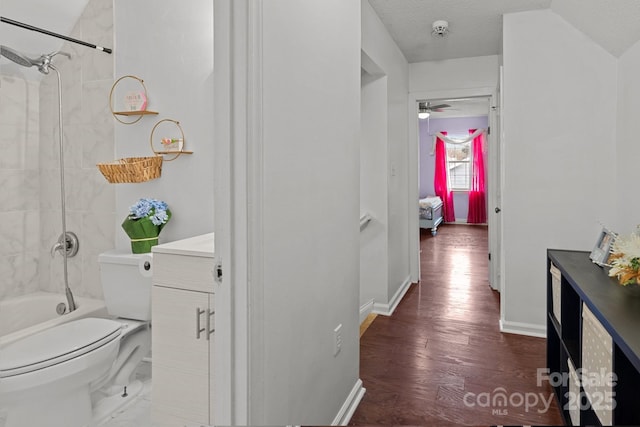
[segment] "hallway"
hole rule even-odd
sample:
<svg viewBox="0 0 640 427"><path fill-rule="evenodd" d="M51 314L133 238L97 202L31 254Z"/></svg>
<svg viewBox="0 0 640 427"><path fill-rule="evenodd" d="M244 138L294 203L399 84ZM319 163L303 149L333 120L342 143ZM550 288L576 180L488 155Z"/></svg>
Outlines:
<svg viewBox="0 0 640 427"><path fill-rule="evenodd" d="M537 385L537 369L545 367L546 344L544 339L499 333L499 294L491 290L488 283L488 235L486 226L446 225L439 229L436 238L427 231L421 232L421 284L412 286L392 317L378 316L360 339L360 376L367 391L349 425L429 425L562 424L562 418L547 382Z"/></svg>

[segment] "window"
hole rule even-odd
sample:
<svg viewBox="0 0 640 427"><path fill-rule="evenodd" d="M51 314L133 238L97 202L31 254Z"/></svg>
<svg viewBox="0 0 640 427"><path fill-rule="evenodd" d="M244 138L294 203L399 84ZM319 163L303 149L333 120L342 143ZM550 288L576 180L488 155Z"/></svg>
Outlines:
<svg viewBox="0 0 640 427"><path fill-rule="evenodd" d="M446 143L447 156L448 184L450 190L455 191L469 191L471 182L472 172L472 151L471 147L472 141L461 144ZM450 135L450 138L455 139L469 137L461 135Z"/></svg>

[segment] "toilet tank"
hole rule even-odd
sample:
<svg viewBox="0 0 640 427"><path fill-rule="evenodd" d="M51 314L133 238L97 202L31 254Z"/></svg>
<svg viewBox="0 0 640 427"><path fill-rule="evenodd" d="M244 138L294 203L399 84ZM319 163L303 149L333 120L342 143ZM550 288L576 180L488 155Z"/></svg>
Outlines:
<svg viewBox="0 0 640 427"><path fill-rule="evenodd" d="M149 254L134 254L115 250L103 253L98 256L101 283L104 295L106 308L110 315L118 317L147 321L151 319L151 295L152 281L151 277L144 277L139 270L139 266L142 257Z"/></svg>

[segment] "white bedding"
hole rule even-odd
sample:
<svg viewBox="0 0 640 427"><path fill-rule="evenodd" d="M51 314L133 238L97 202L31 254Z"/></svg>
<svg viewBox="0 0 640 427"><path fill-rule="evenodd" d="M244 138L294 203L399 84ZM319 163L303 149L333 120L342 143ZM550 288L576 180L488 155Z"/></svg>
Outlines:
<svg viewBox="0 0 640 427"><path fill-rule="evenodd" d="M426 209L432 207L438 206L442 203L441 198L438 196L430 196L419 200L419 206L422 208Z"/></svg>

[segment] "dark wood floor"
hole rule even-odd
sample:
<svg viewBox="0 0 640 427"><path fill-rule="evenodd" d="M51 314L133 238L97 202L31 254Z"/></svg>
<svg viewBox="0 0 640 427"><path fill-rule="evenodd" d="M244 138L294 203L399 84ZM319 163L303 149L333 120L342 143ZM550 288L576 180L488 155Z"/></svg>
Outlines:
<svg viewBox="0 0 640 427"><path fill-rule="evenodd" d="M488 283L488 235L486 226L446 225L439 228L436 238L423 231L421 235L421 284L412 286L392 317L378 316L361 337L360 376L367 391L349 425L485 425L510 424L561 425L562 419L548 383L536 384L537 369L546 367L546 343L544 339L499 333L499 294L491 289ZM498 397L506 395L510 403L502 407ZM542 399L551 404L547 411Z"/></svg>

